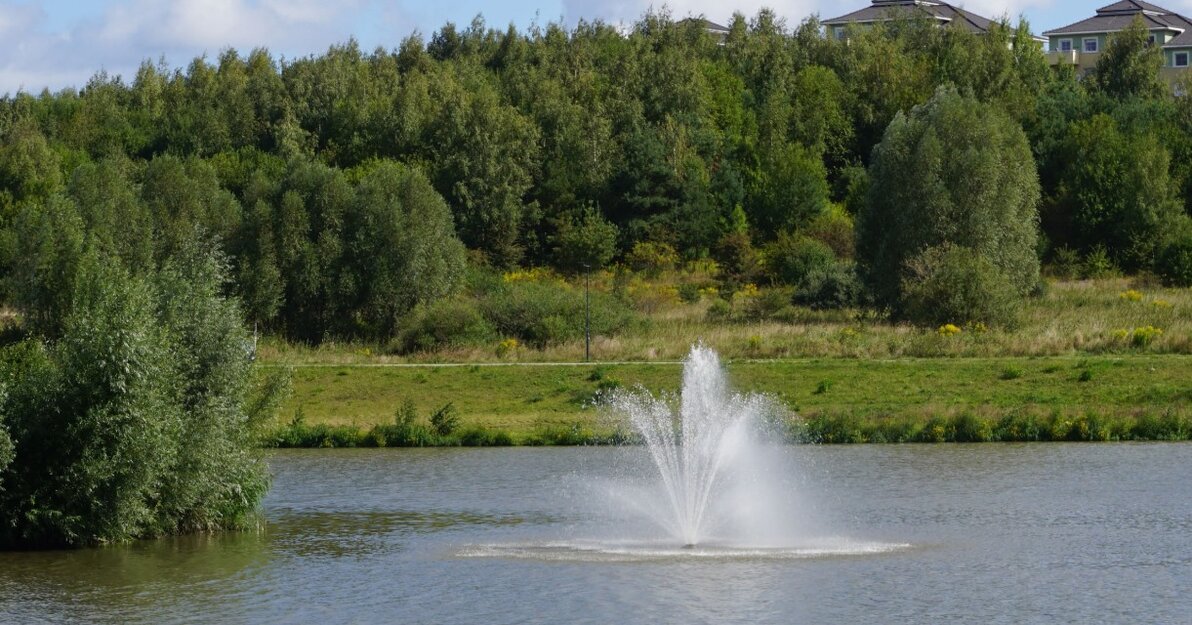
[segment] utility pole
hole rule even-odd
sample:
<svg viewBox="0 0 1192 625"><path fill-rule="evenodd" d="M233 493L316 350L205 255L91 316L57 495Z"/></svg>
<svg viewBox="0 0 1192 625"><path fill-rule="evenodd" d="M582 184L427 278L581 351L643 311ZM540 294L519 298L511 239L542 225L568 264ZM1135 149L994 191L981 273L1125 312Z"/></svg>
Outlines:
<svg viewBox="0 0 1192 625"><path fill-rule="evenodd" d="M590 362L590 340L591 336L590 331L590 264L584 264L585 272L585 362Z"/></svg>

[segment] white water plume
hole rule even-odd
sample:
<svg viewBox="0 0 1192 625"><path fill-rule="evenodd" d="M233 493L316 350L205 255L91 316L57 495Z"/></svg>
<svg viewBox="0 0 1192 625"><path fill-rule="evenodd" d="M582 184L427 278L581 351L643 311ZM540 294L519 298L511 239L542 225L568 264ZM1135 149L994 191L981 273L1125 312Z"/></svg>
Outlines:
<svg viewBox="0 0 1192 625"><path fill-rule="evenodd" d="M761 466L765 451L757 438L764 416L773 408L763 395L730 393L718 356L710 349L697 344L684 363L682 390L677 404L641 390L619 393L611 399L612 408L624 415L643 440L657 472L657 481L619 483L612 486L613 495L629 508L643 513L686 547L712 539L739 542L769 541L767 528L783 522L773 504L785 498L767 478L767 467ZM728 532L731 536L718 536L716 531Z"/></svg>

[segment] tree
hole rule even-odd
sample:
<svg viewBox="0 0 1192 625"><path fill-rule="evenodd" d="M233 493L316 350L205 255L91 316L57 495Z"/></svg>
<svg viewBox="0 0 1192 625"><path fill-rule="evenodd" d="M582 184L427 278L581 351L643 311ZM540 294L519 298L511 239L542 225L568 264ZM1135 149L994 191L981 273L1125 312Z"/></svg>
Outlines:
<svg viewBox="0 0 1192 625"><path fill-rule="evenodd" d="M248 526L268 485L266 468L253 449L254 431L272 402L253 398L251 366L245 348L247 337L235 302L220 296L226 276L219 256L194 244L151 278L133 277L109 257L89 252L82 261L77 280L69 287L71 306L61 321L63 336L54 342L26 341L0 351L0 371L7 391L0 399L0 420L8 425L16 456L3 471L0 495L0 547L92 545L174 533Z"/></svg>
<svg viewBox="0 0 1192 625"><path fill-rule="evenodd" d="M1170 173L1170 154L1154 135L1124 132L1109 116L1097 115L1090 119L1072 124L1064 146L1065 164L1058 183L1056 209L1062 217L1060 223L1070 223L1077 248L1089 251L1099 245L1106 248L1115 262L1127 269L1147 268L1153 263L1157 246L1162 242L1162 230L1180 211Z"/></svg>
<svg viewBox="0 0 1192 625"><path fill-rule="evenodd" d="M4 288L6 301L23 312L27 330L49 337L58 337L62 330L62 323L71 309L71 292L85 247L85 229L75 204L58 193L43 203L25 203L15 218L8 239L4 256Z"/></svg>
<svg viewBox="0 0 1192 625"><path fill-rule="evenodd" d="M1163 65L1162 47L1148 43L1149 32L1141 16L1136 16L1130 25L1113 36L1089 77L1093 90L1116 99L1139 97L1156 98L1168 93L1168 88L1160 77L1160 69Z"/></svg>
<svg viewBox="0 0 1192 625"><path fill-rule="evenodd" d="M391 337L400 319L418 304L424 304L451 295L461 283L464 269L464 247L456 236L450 210L421 171L392 162L378 162L359 181L354 201L345 219L344 233L347 270L340 280L349 279L356 287L349 313L360 320L362 333L376 337Z"/></svg>
<svg viewBox="0 0 1192 625"><path fill-rule="evenodd" d="M751 223L768 238L806 225L826 210L828 205L828 188L823 160L797 143L781 143L763 152L759 176L750 193L748 208Z"/></svg>
<svg viewBox="0 0 1192 625"><path fill-rule="evenodd" d="M9 221L17 203L32 200L43 200L60 188L62 183L58 156L51 150L47 141L35 124L26 120L20 120L4 135L0 137L0 226Z"/></svg>
<svg viewBox="0 0 1192 625"><path fill-rule="evenodd" d="M601 269L609 263L616 249L618 231L616 226L606 220L594 206L588 206L560 219L553 241L555 259L558 266L568 271L577 272L590 268Z"/></svg>
<svg viewBox="0 0 1192 625"><path fill-rule="evenodd" d="M961 95L951 88L941 88L929 102L895 118L874 153L869 171L870 183L867 201L857 220L857 253L860 275L878 303L898 311L903 303L902 280L910 262L929 248L948 244L964 247L972 254L986 259L1003 274L1018 295L1024 295L1038 284L1039 264L1035 251L1039 187L1028 143L1020 127L996 108Z"/></svg>

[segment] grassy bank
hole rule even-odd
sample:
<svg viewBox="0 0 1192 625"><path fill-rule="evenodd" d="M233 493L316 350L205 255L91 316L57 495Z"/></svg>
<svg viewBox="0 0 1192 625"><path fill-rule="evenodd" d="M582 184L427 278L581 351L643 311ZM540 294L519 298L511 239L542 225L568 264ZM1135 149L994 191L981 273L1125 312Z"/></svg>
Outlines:
<svg viewBox="0 0 1192 625"><path fill-rule="evenodd" d="M734 388L770 394L800 416L788 424L787 436L793 440L825 442L894 442L972 440L1088 440L1187 439L1189 407L1192 403L1192 359L1176 355L1126 354L1118 355L1029 358L950 358L885 360L821 359L731 362L727 368ZM593 401L602 389L640 385L653 391L677 391L682 370L678 364L500 366L360 367L337 365L302 366L294 368L294 390L266 444L285 446L564 444L624 441L628 436L621 424ZM426 417L449 402L458 413L459 424L450 433L435 433ZM373 426L396 427L395 412L409 402L419 417L406 422L406 430L385 432Z"/></svg>
<svg viewBox="0 0 1192 625"><path fill-rule="evenodd" d="M611 273L593 279L594 290L620 294L617 300L630 307L635 320L613 336L594 336L592 346L593 359L604 361L680 360L697 337L726 358L844 358L1027 357L1130 354L1192 354L1192 289L1163 288L1140 278L1050 282L1043 296L1025 300L1017 326L1011 329L961 327L958 334L943 334L937 329L889 323L860 310L816 310L793 306L768 308L767 289L733 296L731 313L727 318L710 313L718 296L704 293L695 301L684 301L678 296L679 286L696 277L684 274L618 286ZM391 344L328 342L315 347L265 340L259 352L265 361L316 364L370 364L459 362L550 362L583 360L584 344L581 335L537 348L511 343L502 338L406 354L396 352Z"/></svg>

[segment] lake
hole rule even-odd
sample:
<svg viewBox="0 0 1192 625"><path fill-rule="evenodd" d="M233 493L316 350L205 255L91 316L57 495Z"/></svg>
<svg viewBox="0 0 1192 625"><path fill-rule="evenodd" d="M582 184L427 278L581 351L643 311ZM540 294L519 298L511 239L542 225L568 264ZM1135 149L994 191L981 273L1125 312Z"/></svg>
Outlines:
<svg viewBox="0 0 1192 625"><path fill-rule="evenodd" d="M393 450L295 450L270 453L275 485L264 503L265 528L259 532L162 540L92 550L0 554L0 623L620 623L1192 623L1192 443L789 447L772 450L786 458L784 485L796 494L806 546L786 550L688 549L667 542L650 524L601 500L599 484L624 474L650 474L642 448L560 448Z"/></svg>

